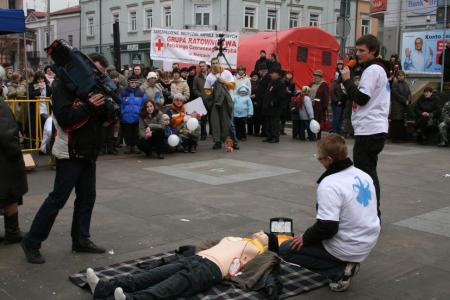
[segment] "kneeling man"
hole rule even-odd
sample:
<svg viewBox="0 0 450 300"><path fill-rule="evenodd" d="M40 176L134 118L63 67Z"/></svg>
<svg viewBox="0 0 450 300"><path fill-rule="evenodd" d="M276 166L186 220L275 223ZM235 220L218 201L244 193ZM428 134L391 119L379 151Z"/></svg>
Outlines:
<svg viewBox="0 0 450 300"><path fill-rule="evenodd" d="M315 224L307 229L304 234L282 244L280 248L280 254L285 260L302 266L325 276L331 280L329 286L332 291L344 291L348 289L352 276L359 270L359 263L366 259L376 243L380 232L380 223L377 213L377 202L374 184L370 176L354 166L348 155L345 139L335 134L331 134L324 137L319 141L317 159L326 169L325 173L318 180L319 185L317 191L317 215Z"/></svg>

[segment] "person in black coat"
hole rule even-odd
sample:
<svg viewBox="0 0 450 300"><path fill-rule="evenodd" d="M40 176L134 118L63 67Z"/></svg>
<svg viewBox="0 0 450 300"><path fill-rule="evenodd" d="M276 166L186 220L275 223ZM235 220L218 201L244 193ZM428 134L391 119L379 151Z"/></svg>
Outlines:
<svg viewBox="0 0 450 300"><path fill-rule="evenodd" d="M269 61L268 59L267 65L270 73L273 70L282 70L282 68L280 62L278 62L277 57L275 53L271 53L270 56Z"/></svg>
<svg viewBox="0 0 450 300"><path fill-rule="evenodd" d="M284 78L285 83L286 87L286 96L285 101L282 106L280 118L281 121L280 126L280 134L282 135L286 135L285 131L285 127L286 121L290 119L290 107L291 101L295 91L295 83L293 80L293 73L291 72L287 72Z"/></svg>
<svg viewBox="0 0 450 300"><path fill-rule="evenodd" d="M447 41L446 44L445 54L445 58L443 62L443 58L444 50L439 56L439 63L444 69L444 82L449 82L450 80L450 41Z"/></svg>
<svg viewBox="0 0 450 300"><path fill-rule="evenodd" d="M433 127L437 128L437 122L439 119L440 110L437 103L437 99L434 97L433 92L431 87L425 87L423 94L419 99L416 104L415 108L417 133L417 142L420 144L426 144Z"/></svg>
<svg viewBox="0 0 450 300"><path fill-rule="evenodd" d="M261 66L264 64L267 66L267 63L268 61L266 57L266 52L265 50L261 50L259 59L255 62L254 72L259 72Z"/></svg>
<svg viewBox="0 0 450 300"><path fill-rule="evenodd" d="M34 100L42 98L47 98L51 97L52 93L49 83L44 73L39 71L35 73L33 80L28 87L29 99ZM38 103L34 102L29 104L30 112L30 116L31 132L30 136L35 140L35 131L37 126L35 116L37 107L39 107L39 112L41 125L41 129L44 126L45 122L50 114L50 105L45 102Z"/></svg>
<svg viewBox="0 0 450 300"><path fill-rule="evenodd" d="M254 109L255 108L256 98L256 93L259 82L260 81L258 72L253 71L250 76L251 78L251 92L250 96L253 104ZM255 122L255 116L251 116L253 117L248 119L247 130L247 134L252 136L255 132L258 133L260 128L256 129Z"/></svg>
<svg viewBox="0 0 450 300"><path fill-rule="evenodd" d="M262 111L267 123L267 137L263 142L274 143L279 143L280 127L280 117L281 111L285 102L286 96L286 86L284 81L281 77L282 69L273 69L270 74L271 80L268 86L265 94L263 100L263 104Z"/></svg>
<svg viewBox="0 0 450 300"><path fill-rule="evenodd" d="M406 138L406 130L405 123L407 108L411 100L411 92L408 84L405 80L405 72L401 70L398 73L398 77L393 81L391 89L391 98L390 121L391 119L390 128L390 133L391 141L395 142L403 140Z"/></svg>
<svg viewBox="0 0 450 300"><path fill-rule="evenodd" d="M254 135L257 136L267 137L266 126L264 121L264 117L262 112L264 96L271 78L267 68L266 64L261 64L259 67L259 77L260 79L257 85L255 94L254 109L254 117L253 115L254 123Z"/></svg>
<svg viewBox="0 0 450 300"><path fill-rule="evenodd" d="M4 240L5 243L18 243L23 239L19 228L18 217L18 205L22 205L22 197L28 190L27 180L25 170L25 166L20 146L19 133L18 126L10 109L3 100L0 96L0 188L0 209L4 210L5 235Z"/></svg>

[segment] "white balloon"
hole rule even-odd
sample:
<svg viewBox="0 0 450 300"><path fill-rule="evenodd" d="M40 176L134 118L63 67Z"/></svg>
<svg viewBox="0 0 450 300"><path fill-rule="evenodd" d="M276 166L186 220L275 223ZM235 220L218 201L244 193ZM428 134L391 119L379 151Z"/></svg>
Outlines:
<svg viewBox="0 0 450 300"><path fill-rule="evenodd" d="M192 117L187 121L187 124L186 124L189 131L191 131L191 132L197 129L199 125L199 123L197 119Z"/></svg>
<svg viewBox="0 0 450 300"><path fill-rule="evenodd" d="M180 143L180 139L177 135L173 134L171 134L168 138L168 143L171 147L175 147Z"/></svg>
<svg viewBox="0 0 450 300"><path fill-rule="evenodd" d="M316 120L312 119L310 122L310 123L309 127L311 131L315 134L319 133L320 131L320 125Z"/></svg>

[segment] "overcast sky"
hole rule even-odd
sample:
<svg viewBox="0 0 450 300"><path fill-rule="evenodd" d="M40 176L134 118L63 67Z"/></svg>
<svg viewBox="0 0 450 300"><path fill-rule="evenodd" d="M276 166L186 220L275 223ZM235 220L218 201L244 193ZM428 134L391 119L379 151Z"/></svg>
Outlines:
<svg viewBox="0 0 450 300"><path fill-rule="evenodd" d="M74 6L79 4L79 0L50 0L50 8L51 12L63 9L69 7ZM26 9L34 9L37 11L46 11L47 9L47 0L24 0L24 5Z"/></svg>

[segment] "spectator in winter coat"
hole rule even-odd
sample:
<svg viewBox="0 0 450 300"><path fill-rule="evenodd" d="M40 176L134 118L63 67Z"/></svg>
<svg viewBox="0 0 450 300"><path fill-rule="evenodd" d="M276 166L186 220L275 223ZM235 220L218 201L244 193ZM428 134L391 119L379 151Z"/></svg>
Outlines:
<svg viewBox="0 0 450 300"><path fill-rule="evenodd" d="M256 72L252 72L250 78L251 88L251 92L250 97L252 101L254 107L256 99L256 92L259 81L259 74ZM247 119L247 134L252 135L255 133L255 117L253 114L252 118Z"/></svg>
<svg viewBox="0 0 450 300"><path fill-rule="evenodd" d="M235 78L236 87L241 87L239 86L245 85L249 88L251 88L251 84L250 79L246 74L246 70L245 66L241 65L239 65L237 70L237 74L234 76ZM237 90L235 90L234 93L237 94Z"/></svg>
<svg viewBox="0 0 450 300"><path fill-rule="evenodd" d="M270 73L273 70L282 70L282 67L280 63L278 62L277 57L275 53L271 53L270 56L269 61L268 59L267 65Z"/></svg>
<svg viewBox="0 0 450 300"><path fill-rule="evenodd" d="M406 132L405 123L407 107L411 101L411 92L408 84L405 80L405 72L400 70L398 73L398 78L393 81L391 89L391 95L390 118L391 122L390 127L390 135L392 142L406 139Z"/></svg>
<svg viewBox="0 0 450 300"><path fill-rule="evenodd" d="M260 52L260 56L256 62L255 61L255 66L253 71L255 72L259 72L260 68L263 64L267 66L268 61L266 57L266 52L265 50L261 50Z"/></svg>
<svg viewBox="0 0 450 300"><path fill-rule="evenodd" d="M331 88L331 97L332 119L332 132L339 134L341 133L343 117L343 111L348 98L346 92L345 88L343 85L338 72L337 72ZM343 66L343 61L338 61L337 66L338 70L342 70Z"/></svg>
<svg viewBox="0 0 450 300"><path fill-rule="evenodd" d="M270 74L271 80L269 84L263 99L263 106L262 111L263 115L266 119L267 137L263 142L274 143L279 143L280 127L280 118L281 110L286 98L286 86L284 81L281 77L281 69L273 69Z"/></svg>
<svg viewBox="0 0 450 300"><path fill-rule="evenodd" d="M200 70L194 79L192 92L193 94L193 99L197 99L197 98L201 97L206 108L206 96L204 93L204 88L207 76L208 76L208 72L206 62L202 61L199 64ZM206 115L202 116L200 122L201 136L200 140L206 140L207 135L206 126L206 125L208 121L208 117L209 116Z"/></svg>
<svg viewBox="0 0 450 300"><path fill-rule="evenodd" d="M147 81L144 83L143 88L147 95L149 100L152 100L157 106L162 107L164 104L163 88L161 84L159 83L158 82L158 77L157 73L153 72L149 72L147 76Z"/></svg>
<svg viewBox="0 0 450 300"><path fill-rule="evenodd" d="M155 102L151 100L147 100L142 107L140 112L139 123L139 149L143 151L146 155L146 156L150 157L153 149L156 151L158 159L163 159L164 137L164 126L163 114L158 108Z"/></svg>
<svg viewBox="0 0 450 300"><path fill-rule="evenodd" d="M323 72L320 70L315 70L313 73L313 81L311 85L311 93L310 95L313 102L314 114L314 119L321 124L326 121L327 110L329 102L330 95L330 90L329 86L323 79ZM321 131L317 135L320 140L321 135Z"/></svg>
<svg viewBox="0 0 450 300"><path fill-rule="evenodd" d="M244 141L247 139L246 132L246 126L247 120L253 116L253 104L250 97L250 89L247 85L243 84L237 89L235 94L232 98L234 107L233 106L233 111L234 123L236 127L236 131L237 139Z"/></svg>
<svg viewBox="0 0 450 300"><path fill-rule="evenodd" d="M190 101L196 99L194 98L193 89L193 85L194 79L196 75L196 66L193 65L188 68L188 72L187 81L186 79L189 89L190 93L190 97L188 100Z"/></svg>
<svg viewBox="0 0 450 300"><path fill-rule="evenodd" d="M190 97L190 92L189 87L186 81L181 76L181 72L177 69L173 71L172 70L173 80L171 84L171 94L173 98L175 94L180 94L183 96L185 101L188 101Z"/></svg>
<svg viewBox="0 0 450 300"><path fill-rule="evenodd" d="M259 73L260 79L257 86L256 91L256 97L254 103L254 127L255 133L254 131L255 136L267 137L267 133L265 117L263 115L263 107L264 97L266 93L269 84L271 80L270 74L268 73L268 69L265 63L259 66Z"/></svg>
<svg viewBox="0 0 450 300"><path fill-rule="evenodd" d="M163 89L163 91L164 101L165 105L171 104L173 100L173 97L171 93L171 86L172 80L170 77L170 76L169 72L165 71L164 71L159 79L159 83L160 83Z"/></svg>
<svg viewBox="0 0 450 300"><path fill-rule="evenodd" d="M448 140L448 131L450 127L450 101L447 101L444 105L441 114L442 118L442 122L439 125L439 129L441 138L441 142L437 146L444 147L445 147L449 145Z"/></svg>
<svg viewBox="0 0 450 300"><path fill-rule="evenodd" d="M419 99L416 104L415 108L417 133L417 142L420 144L425 144L429 137L431 129L437 125L437 121L439 117L440 110L437 103L437 99L434 97L432 87L425 87L423 94Z"/></svg>
<svg viewBox="0 0 450 300"><path fill-rule="evenodd" d="M124 153L128 154L135 153L137 154L141 152L135 150L138 140L139 114L142 106L145 101L147 101L148 96L140 86L138 77L132 76L128 77L128 87L120 93L120 111L121 127L123 136L126 144L130 149Z"/></svg>
<svg viewBox="0 0 450 300"><path fill-rule="evenodd" d="M300 121L299 128L299 132L298 130L300 140L305 140L305 129L307 132L308 138L311 142L316 140L315 134L310 130L310 122L314 117L314 112L312 102L310 96L309 97L310 91L310 87L304 86L302 89L301 101L298 106L298 112Z"/></svg>
<svg viewBox="0 0 450 300"><path fill-rule="evenodd" d="M293 95L295 91L295 83L293 80L293 76L292 72L287 72L284 79L286 87L286 98L283 104L281 109L280 122L280 134L282 135L286 135L285 130L285 126L286 122L289 118L290 112L290 106Z"/></svg>
<svg viewBox="0 0 450 300"><path fill-rule="evenodd" d="M135 65L133 68L132 76L138 80L140 85L141 85L145 82L145 78L143 73L141 65Z"/></svg>

